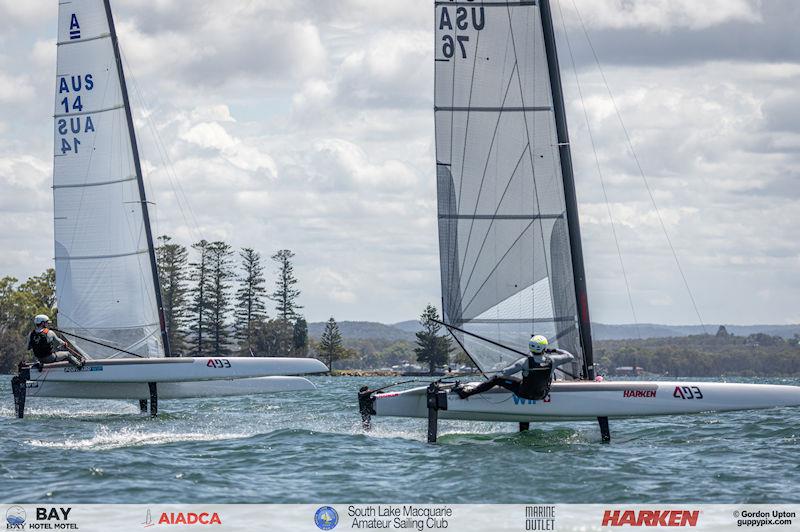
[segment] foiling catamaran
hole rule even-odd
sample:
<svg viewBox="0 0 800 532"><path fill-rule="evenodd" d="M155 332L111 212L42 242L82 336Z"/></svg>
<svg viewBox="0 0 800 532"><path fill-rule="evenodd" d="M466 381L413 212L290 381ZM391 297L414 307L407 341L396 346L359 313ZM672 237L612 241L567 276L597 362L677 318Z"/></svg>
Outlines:
<svg viewBox="0 0 800 532"><path fill-rule="evenodd" d="M157 415L159 399L232 396L316 389L312 382L296 375L327 372L327 366L312 358L187 358L171 357L142 171L122 61L109 0L62 0L59 4L57 71L55 98L54 206L56 282L59 328L87 360L81 369L65 362L41 366L21 365L12 382L17 417L24 417L26 397L47 397L139 400L142 411Z"/></svg>
<svg viewBox="0 0 800 532"><path fill-rule="evenodd" d="M435 110L438 213L443 320L455 340L486 377L518 361L531 333L546 335L552 344L574 353L575 361L562 372L543 401L526 400L498 388L462 400L453 390L455 383L439 379L426 386L397 391L364 387L358 394L364 428L369 429L372 416L428 417L428 442L437 440L438 419L518 422L522 431L533 421L598 420L603 441L610 441L609 418L688 414L800 405L800 386L699 382L596 382L578 213L565 111L549 0L436 1Z"/></svg>

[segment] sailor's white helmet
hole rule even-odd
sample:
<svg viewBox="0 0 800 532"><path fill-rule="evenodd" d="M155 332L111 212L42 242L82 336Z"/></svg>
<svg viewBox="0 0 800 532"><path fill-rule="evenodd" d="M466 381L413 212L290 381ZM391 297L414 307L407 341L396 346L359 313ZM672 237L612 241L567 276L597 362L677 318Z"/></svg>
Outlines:
<svg viewBox="0 0 800 532"><path fill-rule="evenodd" d="M546 349L548 345L548 341L546 337L542 335L535 335L530 338L529 343L529 348L532 353L537 354L541 354Z"/></svg>
<svg viewBox="0 0 800 532"><path fill-rule="evenodd" d="M45 324L50 321L49 317L48 316L43 314L40 314L35 316L33 321L35 326L40 326Z"/></svg>

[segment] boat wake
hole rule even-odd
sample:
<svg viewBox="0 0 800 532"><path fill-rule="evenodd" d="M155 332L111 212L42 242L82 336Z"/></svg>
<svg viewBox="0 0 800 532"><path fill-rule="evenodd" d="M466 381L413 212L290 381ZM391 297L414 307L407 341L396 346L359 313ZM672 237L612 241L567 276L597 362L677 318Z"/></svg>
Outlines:
<svg viewBox="0 0 800 532"><path fill-rule="evenodd" d="M238 433L225 433L213 434L201 432L180 432L160 431L156 432L130 428L114 429L103 427L92 438L78 438L59 441L47 440L29 440L25 442L34 447L93 451L110 450L134 447L163 445L176 443L197 442L208 442L248 438L252 434Z"/></svg>

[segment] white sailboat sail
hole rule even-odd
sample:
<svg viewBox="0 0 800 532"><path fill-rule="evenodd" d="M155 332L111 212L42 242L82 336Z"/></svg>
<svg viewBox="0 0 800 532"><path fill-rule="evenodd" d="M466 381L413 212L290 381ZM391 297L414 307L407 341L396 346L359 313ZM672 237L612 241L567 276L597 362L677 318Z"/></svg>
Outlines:
<svg viewBox="0 0 800 532"><path fill-rule="evenodd" d="M534 1L486 1L480 2L436 1L435 113L440 251L444 320L450 324L518 350L526 350L530 334L544 334L555 345L571 351L577 359L571 371L578 378L584 366L574 281L559 139L540 6ZM519 355L457 332L456 336L483 372L494 372L514 362Z"/></svg>
<svg viewBox="0 0 800 532"><path fill-rule="evenodd" d="M100 341L143 356L163 356L153 271L145 226L145 217L135 161L135 144L132 140L122 92L121 78L111 36L110 12L103 0L62 0L59 5L57 70L55 94L54 193L55 258L59 329ZM112 356L120 352L84 342L82 346L94 359Z"/></svg>

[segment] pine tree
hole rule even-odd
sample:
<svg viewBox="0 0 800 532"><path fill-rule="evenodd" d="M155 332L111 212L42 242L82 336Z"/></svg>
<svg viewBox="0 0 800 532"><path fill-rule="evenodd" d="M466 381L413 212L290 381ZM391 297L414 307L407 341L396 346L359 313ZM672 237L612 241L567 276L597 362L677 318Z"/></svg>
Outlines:
<svg viewBox="0 0 800 532"><path fill-rule="evenodd" d="M420 322L424 329L416 333L418 347L414 349L419 362L428 364L430 373L433 374L437 366L441 366L447 364L452 347L451 340L444 336L439 336L441 325L431 320L438 320L439 318L437 309L433 306L428 304L420 317Z"/></svg>
<svg viewBox="0 0 800 532"><path fill-rule="evenodd" d="M294 324L293 333L293 343L295 350L299 352L302 356L307 356L308 342L308 329L306 320L302 317L298 317Z"/></svg>
<svg viewBox="0 0 800 532"><path fill-rule="evenodd" d="M228 319L232 305L230 294L231 282L234 277L231 246L221 240L209 244L207 248L209 280L208 289L208 328L213 356L225 356L230 354L230 331L228 327Z"/></svg>
<svg viewBox="0 0 800 532"><path fill-rule="evenodd" d="M190 264L190 273L193 284L190 291L191 299L191 305L188 313L193 325L194 332L192 340L192 350L193 356L202 356L208 353L209 346L208 329L209 295L210 283L209 260L209 243L204 239L192 245L192 247L198 255L197 261Z"/></svg>
<svg viewBox="0 0 800 532"><path fill-rule="evenodd" d="M188 253L186 247L172 242L169 236L164 235L158 238L159 244L156 249L165 321L171 352L176 356L180 356L187 348L186 336L182 333L188 317L189 291L187 284L188 278Z"/></svg>
<svg viewBox="0 0 800 532"><path fill-rule="evenodd" d="M297 318L297 310L304 308L296 303L296 301L301 292L293 286L298 282L293 273L293 266L291 260L294 256L294 253L287 249L279 251L271 257L278 265L276 285L275 291L268 297L277 304L275 308L280 319L290 321Z"/></svg>
<svg viewBox="0 0 800 532"><path fill-rule="evenodd" d="M328 370L332 370L333 363L343 357L345 353L342 343L342 338L337 324L332 316L326 324L325 329L320 339L319 348L320 353L327 359Z"/></svg>
<svg viewBox="0 0 800 532"><path fill-rule="evenodd" d="M238 279L240 284L236 294L236 337L243 351L249 352L252 350L253 342L252 334L255 327L267 317L264 302L264 286L265 282L261 260L261 255L257 252L250 248L243 248L239 253L243 273Z"/></svg>

